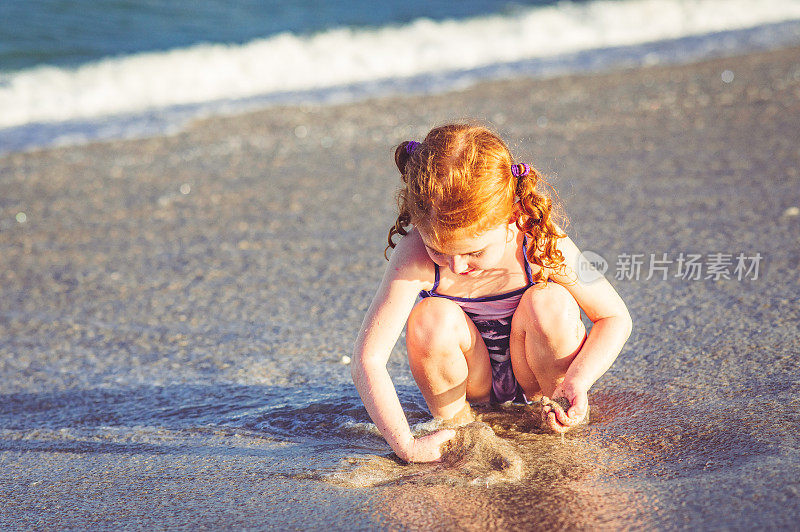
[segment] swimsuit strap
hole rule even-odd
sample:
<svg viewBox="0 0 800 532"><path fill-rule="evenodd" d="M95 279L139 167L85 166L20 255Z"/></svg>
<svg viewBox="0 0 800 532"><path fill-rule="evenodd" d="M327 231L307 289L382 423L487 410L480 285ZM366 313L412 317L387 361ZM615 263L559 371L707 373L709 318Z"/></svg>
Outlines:
<svg viewBox="0 0 800 532"><path fill-rule="evenodd" d="M433 286L429 291L431 293L435 292L438 287L440 280L440 272L438 264L434 263L435 271L435 278Z"/></svg>
<svg viewBox="0 0 800 532"><path fill-rule="evenodd" d="M529 286L533 284L531 268L527 258L527 234L524 234L523 239L523 252L524 266L527 279Z"/></svg>

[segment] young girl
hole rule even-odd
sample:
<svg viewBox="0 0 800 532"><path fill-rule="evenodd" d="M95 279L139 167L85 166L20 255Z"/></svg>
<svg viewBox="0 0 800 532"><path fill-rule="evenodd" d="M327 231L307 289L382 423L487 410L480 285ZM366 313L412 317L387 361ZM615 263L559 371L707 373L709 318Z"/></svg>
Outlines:
<svg viewBox="0 0 800 532"><path fill-rule="evenodd" d="M394 248L380 286L368 310L357 339L351 368L353 379L368 413L399 458L416 463L440 459L440 445L456 434L451 428L414 439L385 365L406 322L406 342L411 371L434 418L457 422L469 421L469 403L543 400L542 417L553 431L563 432L582 422L588 412L588 390L613 362L631 333L631 319L623 301L604 277L585 284L575 273L580 251L553 221L551 200L536 188L542 177L527 164L513 164L509 149L499 137L482 126L450 125L434 128L422 142L404 142L396 148L395 159L404 183L398 195L399 217L389 232L389 247ZM566 412L543 398L566 398L570 405ZM581 308L594 324L588 337L580 317Z"/></svg>

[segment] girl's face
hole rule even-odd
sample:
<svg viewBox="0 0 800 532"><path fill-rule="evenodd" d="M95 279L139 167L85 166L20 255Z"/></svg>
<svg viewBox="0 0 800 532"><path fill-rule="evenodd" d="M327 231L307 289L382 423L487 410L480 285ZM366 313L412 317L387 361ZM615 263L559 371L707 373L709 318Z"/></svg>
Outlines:
<svg viewBox="0 0 800 532"><path fill-rule="evenodd" d="M446 267L455 273L466 276L474 276L483 271L491 269L501 262L506 252L508 244L514 238L508 224L502 224L476 235L466 233L452 237L442 244L442 249L435 247L424 232L419 231L430 258L441 267Z"/></svg>

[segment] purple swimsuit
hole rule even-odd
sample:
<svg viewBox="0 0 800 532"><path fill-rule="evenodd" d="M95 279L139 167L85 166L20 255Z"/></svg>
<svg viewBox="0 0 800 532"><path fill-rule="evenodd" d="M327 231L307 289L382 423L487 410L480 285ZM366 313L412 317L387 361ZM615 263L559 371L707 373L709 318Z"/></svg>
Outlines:
<svg viewBox="0 0 800 532"><path fill-rule="evenodd" d="M442 297L453 301L459 305L474 323L484 341L489 353L492 375L491 401L500 403L509 401L526 402L522 389L514 376L510 354L510 338L512 317L525 291L534 284L529 262L525 259L525 269L528 286L503 294L474 298L463 298L435 293L440 280L439 266L435 264L435 280L431 290L422 290L419 297ZM523 241L523 252L527 246L527 236Z"/></svg>

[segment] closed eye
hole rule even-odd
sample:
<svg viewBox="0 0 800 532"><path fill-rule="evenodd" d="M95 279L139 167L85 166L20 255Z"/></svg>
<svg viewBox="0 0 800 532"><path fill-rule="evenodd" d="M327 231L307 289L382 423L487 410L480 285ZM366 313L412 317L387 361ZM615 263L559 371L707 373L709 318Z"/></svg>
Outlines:
<svg viewBox="0 0 800 532"><path fill-rule="evenodd" d="M440 256L445 256L445 254L443 253L426 246L426 250L433 255ZM466 254L466 256L473 257L479 257L483 255L485 250L481 250L477 251Z"/></svg>
<svg viewBox="0 0 800 532"><path fill-rule="evenodd" d="M426 246L427 249L429 253L439 256L443 255L442 253Z"/></svg>

